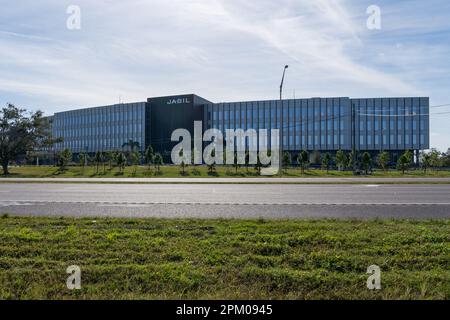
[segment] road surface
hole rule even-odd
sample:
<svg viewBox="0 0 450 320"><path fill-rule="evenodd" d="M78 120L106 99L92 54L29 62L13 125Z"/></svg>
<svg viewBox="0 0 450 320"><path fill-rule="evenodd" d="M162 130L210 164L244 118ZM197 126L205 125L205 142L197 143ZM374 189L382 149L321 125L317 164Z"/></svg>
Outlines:
<svg viewBox="0 0 450 320"><path fill-rule="evenodd" d="M430 184L404 185L360 185L331 185L310 185L262 184L256 185L234 184L101 184L7 183L0 185L0 212L15 215L93 217L149 217L172 218L264 218L268 219L291 218L408 218L416 219L437 218L450 218L450 185L443 184L439 185Z"/></svg>
<svg viewBox="0 0 450 320"><path fill-rule="evenodd" d="M160 184L164 183L168 184L172 183L219 184L227 184L244 183L248 184L265 183L273 183L277 184L282 183L305 184L320 184L329 183L333 184L344 183L369 183L387 183L391 184L416 183L430 183L450 184L450 177L446 178L436 178L430 177L426 178L416 177L384 178L368 177L317 177L285 178L274 177L232 178L160 178L156 177L148 178L6 178L0 177L0 182L35 182L43 183L48 182L71 183L75 182L96 183L141 183L156 183Z"/></svg>

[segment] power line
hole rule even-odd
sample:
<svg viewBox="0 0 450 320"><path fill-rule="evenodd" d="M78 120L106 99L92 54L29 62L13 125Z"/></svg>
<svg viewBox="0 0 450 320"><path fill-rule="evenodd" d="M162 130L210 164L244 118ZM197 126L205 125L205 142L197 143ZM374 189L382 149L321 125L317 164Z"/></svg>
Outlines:
<svg viewBox="0 0 450 320"><path fill-rule="evenodd" d="M444 104L442 105L430 106L430 108L439 108L446 107L450 107L450 104Z"/></svg>
<svg viewBox="0 0 450 320"><path fill-rule="evenodd" d="M393 114L395 115L389 114L370 114L358 113L356 114L361 116L380 117L407 117L426 116L430 116L446 114L450 114L450 110L449 112L445 112L421 114L415 114L417 113L409 114Z"/></svg>

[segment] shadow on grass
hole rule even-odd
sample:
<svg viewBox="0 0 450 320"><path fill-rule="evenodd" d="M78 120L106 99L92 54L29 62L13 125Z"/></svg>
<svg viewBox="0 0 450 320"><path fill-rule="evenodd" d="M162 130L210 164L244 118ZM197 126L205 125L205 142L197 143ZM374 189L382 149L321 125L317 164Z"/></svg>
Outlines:
<svg viewBox="0 0 450 320"><path fill-rule="evenodd" d="M208 176L219 177L219 174L215 171L211 172L208 172Z"/></svg>

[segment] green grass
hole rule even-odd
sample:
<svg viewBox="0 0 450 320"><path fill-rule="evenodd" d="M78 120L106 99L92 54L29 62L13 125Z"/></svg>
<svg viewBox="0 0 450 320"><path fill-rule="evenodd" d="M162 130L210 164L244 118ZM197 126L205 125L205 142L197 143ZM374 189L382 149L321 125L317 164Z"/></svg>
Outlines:
<svg viewBox="0 0 450 320"><path fill-rule="evenodd" d="M234 167L218 166L215 174L209 174L206 166L187 167L185 175L182 175L178 166L165 166L161 168L161 173L157 174L155 169L148 170L148 167L138 166L135 174L134 167L126 167L122 174L116 167L111 170L106 166L105 171L101 167L98 173L94 166L87 167L84 171L81 167L73 166L68 167L64 172L60 172L57 167L47 166L25 166L23 167L10 167L10 177L19 178L49 178L54 177L69 178L92 177L114 178L127 177L149 178L152 177L179 177L204 178L208 177L212 178L217 177L268 177L266 176L260 176L252 167L247 170L241 167L236 174ZM393 170L386 172L377 170L372 174L367 177L384 178L419 177L450 177L450 170L434 171L429 170L426 175L420 170L413 170L403 174L399 171ZM289 169L283 172L283 177L354 177L351 171L344 171L330 170L328 174L325 170L308 170L302 175L299 169ZM281 177L279 175L274 177Z"/></svg>
<svg viewBox="0 0 450 320"><path fill-rule="evenodd" d="M450 299L450 220L433 221L381 220L368 221L300 220L283 221L116 219L23 218L4 216L0 219L0 299L243 299ZM79 265L82 271L82 290L70 292L66 287L66 268L70 265ZM367 267L374 264L381 267L381 291L367 290Z"/></svg>

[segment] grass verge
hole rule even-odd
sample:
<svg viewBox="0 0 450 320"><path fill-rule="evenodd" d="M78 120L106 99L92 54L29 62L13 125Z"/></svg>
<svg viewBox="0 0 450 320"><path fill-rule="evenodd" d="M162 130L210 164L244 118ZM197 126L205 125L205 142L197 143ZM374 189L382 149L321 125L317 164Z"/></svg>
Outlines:
<svg viewBox="0 0 450 320"><path fill-rule="evenodd" d="M23 218L3 216L0 220L0 299L284 299L450 299L450 220L428 221L388 220L361 221L357 220L296 220L282 221L118 219ZM82 269L82 290L69 291L66 287L66 267L77 264ZM380 266L382 289L378 291L367 290L367 267L374 264Z"/></svg>
<svg viewBox="0 0 450 320"><path fill-rule="evenodd" d="M183 175L180 171L180 168L176 166L163 166L159 175L154 169L142 166L135 167L126 167L122 173L116 168L109 169L100 167L98 171L95 166L88 166L84 171L81 167L73 166L68 167L65 171L61 172L56 167L48 166L23 166L23 167L10 167L10 178L53 178L57 177L62 178L150 178L154 177L163 178L178 178L182 177L197 178L215 178L219 177L238 178L242 177L253 178L269 178L266 176L261 176L252 168L240 168L236 173L233 167L218 166L213 174L209 173L206 166L202 166L188 167ZM376 169L371 175L359 177L384 178L411 178L418 177L437 178L450 177L450 170L433 171L429 170L426 174L419 170L412 170L403 174L398 171L392 170L385 172ZM282 177L302 178L329 177L354 177L352 171L344 171L330 170L328 173L324 170L315 169L308 170L302 175L299 169L295 169L291 168L284 171Z"/></svg>

